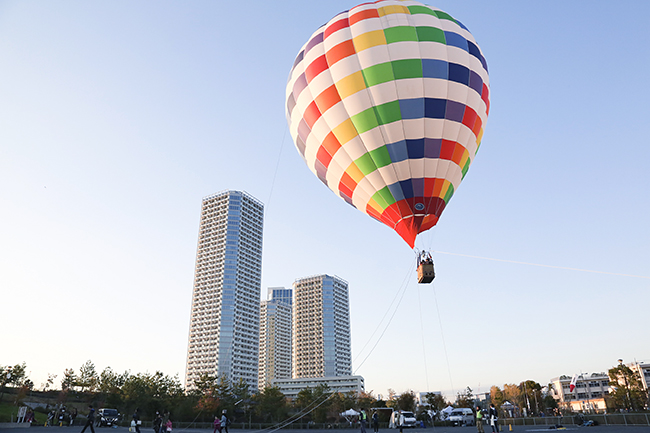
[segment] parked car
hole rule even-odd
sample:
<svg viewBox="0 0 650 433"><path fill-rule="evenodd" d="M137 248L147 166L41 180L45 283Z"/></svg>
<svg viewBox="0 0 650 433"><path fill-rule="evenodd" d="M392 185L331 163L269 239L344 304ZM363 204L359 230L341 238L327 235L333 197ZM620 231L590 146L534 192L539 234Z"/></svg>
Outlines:
<svg viewBox="0 0 650 433"><path fill-rule="evenodd" d="M100 408L96 417L96 426L99 427L106 426L111 427L115 425L119 422L120 416L119 412L115 409L105 408Z"/></svg>
<svg viewBox="0 0 650 433"><path fill-rule="evenodd" d="M475 420L473 411L469 408L456 408L452 410L449 416L449 421L455 426L466 426L475 424Z"/></svg>
<svg viewBox="0 0 650 433"><path fill-rule="evenodd" d="M409 411L400 411L400 412L403 417L404 423L404 427L416 427L417 423L416 417L414 413Z"/></svg>

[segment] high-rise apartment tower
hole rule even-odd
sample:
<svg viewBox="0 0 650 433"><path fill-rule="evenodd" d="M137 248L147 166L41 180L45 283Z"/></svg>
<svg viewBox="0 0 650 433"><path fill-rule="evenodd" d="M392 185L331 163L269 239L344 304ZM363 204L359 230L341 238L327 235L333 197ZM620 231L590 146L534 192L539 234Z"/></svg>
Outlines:
<svg viewBox="0 0 650 433"><path fill-rule="evenodd" d="M259 345L260 349L259 362L259 390L271 385L271 381L275 379L291 379L291 356L292 312L291 308L292 300L292 290L281 287L268 288L268 299L261 302L260 311L260 338Z"/></svg>
<svg viewBox="0 0 650 433"><path fill-rule="evenodd" d="M202 205L193 290L185 382L187 387L191 389L195 380L205 373L215 376L224 376L233 382L243 379L255 390L258 382L259 330L263 217L263 204L245 192L235 191L225 191L203 198Z"/></svg>
<svg viewBox="0 0 650 433"><path fill-rule="evenodd" d="M293 378L309 378L339 376L351 376L350 314L349 310L348 283L340 278L327 275L317 275L296 280L293 285L294 292L293 313L292 374Z"/></svg>

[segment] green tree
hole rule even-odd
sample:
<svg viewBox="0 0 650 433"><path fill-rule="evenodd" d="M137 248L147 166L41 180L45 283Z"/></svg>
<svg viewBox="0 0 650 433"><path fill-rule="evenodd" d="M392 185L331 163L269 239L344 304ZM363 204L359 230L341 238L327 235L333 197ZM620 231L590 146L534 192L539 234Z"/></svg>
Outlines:
<svg viewBox="0 0 650 433"><path fill-rule="evenodd" d="M609 385L614 387L614 392L610 394L610 400L617 409L627 409L634 411L644 408L647 399L647 395L643 388L641 380L638 372L634 371L624 364L620 363L619 365L608 370L608 374L610 379Z"/></svg>
<svg viewBox="0 0 650 433"><path fill-rule="evenodd" d="M505 400L504 392L497 386L492 386L490 390L490 396L492 404L494 404L497 408L501 406Z"/></svg>
<svg viewBox="0 0 650 433"><path fill-rule="evenodd" d="M472 389L468 386L463 392L462 394L458 391L457 396L455 403L455 407L466 408L473 408L474 404L474 397L472 393Z"/></svg>
<svg viewBox="0 0 650 433"><path fill-rule="evenodd" d="M67 391L73 389L74 385L75 387L77 383L77 377L74 371L74 369L65 369L63 377L61 383L61 390L63 391Z"/></svg>
<svg viewBox="0 0 650 433"><path fill-rule="evenodd" d="M307 421L311 420L318 423L326 423L330 400L329 399L332 394L329 388L326 384L320 384L314 388L306 387L299 392L293 406L299 411L303 420Z"/></svg>
<svg viewBox="0 0 650 433"><path fill-rule="evenodd" d="M253 399L257 404L255 408L255 412L257 417L264 422L276 423L287 418L288 410L287 400L278 387L267 387L256 394Z"/></svg>
<svg viewBox="0 0 650 433"><path fill-rule="evenodd" d="M388 391L388 399L386 405L394 410L400 409L399 408L397 404L397 394L393 389L389 388Z"/></svg>
<svg viewBox="0 0 650 433"><path fill-rule="evenodd" d="M178 377L168 377L158 370L155 374L144 373L139 373L128 377L121 389L123 395L125 407L129 412L133 412L136 408L140 408L140 415L151 417L159 410L174 412L173 410L179 402L184 393Z"/></svg>
<svg viewBox="0 0 650 433"><path fill-rule="evenodd" d="M339 395L341 399L341 403L342 407L340 411L338 412L339 414L349 409L359 408L359 405L357 397L357 393L353 391L350 391Z"/></svg>
<svg viewBox="0 0 650 433"><path fill-rule="evenodd" d="M327 422L335 422L339 420L341 412L345 411L344 406L345 393L337 392L332 394L329 400L327 418Z"/></svg>
<svg viewBox="0 0 650 433"><path fill-rule="evenodd" d="M426 393L425 398L426 404L433 410L437 413L449 405L450 403L446 401L442 395L440 394Z"/></svg>
<svg viewBox="0 0 650 433"><path fill-rule="evenodd" d="M222 374L218 378L217 382L215 386L215 394L221 401L222 406L227 409L233 409L235 401L231 392L231 385L230 381L226 375Z"/></svg>
<svg viewBox="0 0 650 433"><path fill-rule="evenodd" d="M543 398L543 409L545 412L551 410L558 408L558 406L557 402L552 396L547 394Z"/></svg>
<svg viewBox="0 0 650 433"><path fill-rule="evenodd" d="M53 386L54 380L57 376L57 375L49 373L48 374L48 378L44 384L43 383L43 387L42 391L45 392Z"/></svg>
<svg viewBox="0 0 650 433"><path fill-rule="evenodd" d="M325 423L327 420L327 414L329 409L330 399L332 392L327 384L318 384L314 389L313 396L315 405L313 411L313 420L318 423Z"/></svg>
<svg viewBox="0 0 650 433"><path fill-rule="evenodd" d="M522 404L523 400L522 396L523 394L521 390L518 385L512 384L504 384L503 393L504 399L516 406L523 407L524 405Z"/></svg>
<svg viewBox="0 0 650 433"><path fill-rule="evenodd" d="M10 385L17 386L22 386L23 382L26 378L26 363L23 362L22 364L17 364L13 366L6 366L4 367L0 366L0 381L2 384L2 386Z"/></svg>
<svg viewBox="0 0 650 433"><path fill-rule="evenodd" d="M250 390L250 385L242 378L240 378L232 384L232 394L234 401L235 399L235 404L239 404L240 401L246 401L250 400L251 395Z"/></svg>
<svg viewBox="0 0 650 433"><path fill-rule="evenodd" d="M310 414L312 409L312 404L314 400L314 395L312 387L307 387L300 390L297 395L294 401L294 407L298 412L298 416L306 421L313 419Z"/></svg>
<svg viewBox="0 0 650 433"><path fill-rule="evenodd" d="M234 419L235 413L236 415L235 407L242 409L244 412L245 417L251 408L251 397L250 388L247 382L242 378L240 378L232 384L232 398L235 400L229 412Z"/></svg>
<svg viewBox="0 0 650 433"><path fill-rule="evenodd" d="M100 379L95 369L95 365L89 360L80 367L79 376L77 380L77 384L79 387L81 392L87 391L90 392L94 392L98 390Z"/></svg>
<svg viewBox="0 0 650 433"><path fill-rule="evenodd" d="M377 400L371 393L367 392L358 392L360 393L356 396L357 398L357 406L358 408L362 408L369 409L374 406L374 405Z"/></svg>
<svg viewBox="0 0 650 433"><path fill-rule="evenodd" d="M408 390L397 396L394 396L394 400L395 404L392 408L396 409L408 411L415 412L416 401L414 392L412 390Z"/></svg>
<svg viewBox="0 0 650 433"><path fill-rule="evenodd" d="M6 387L9 385L16 387L22 386L25 379L26 364L24 362L21 364L17 364L13 366L0 366L0 400L1 402Z"/></svg>
<svg viewBox="0 0 650 433"><path fill-rule="evenodd" d="M121 374L114 372L111 367L106 367L99 376L99 391L106 394L119 392L126 382L130 374L127 370Z"/></svg>
<svg viewBox="0 0 650 433"><path fill-rule="evenodd" d="M198 397L196 408L201 411L205 411L216 415L218 412L220 404L220 400L217 394L217 386L218 382L216 377L204 372L199 378L194 381L194 392Z"/></svg>
<svg viewBox="0 0 650 433"><path fill-rule="evenodd" d="M214 389L217 384L217 377L209 374L210 373L202 373L198 378L194 380L192 388L192 392L196 393L196 394L200 395L204 393L210 389Z"/></svg>
<svg viewBox="0 0 650 433"><path fill-rule="evenodd" d="M526 407L529 413L539 413L543 408L541 407L542 401L542 386L538 383L532 380L528 380L523 382L519 385L520 390L522 394L522 399L521 403L522 407Z"/></svg>
<svg viewBox="0 0 650 433"><path fill-rule="evenodd" d="M101 395L101 397L109 407L121 408L124 403L122 388L126 382L130 374L127 370L121 374L114 372L110 367L106 367L99 376L99 380L98 389Z"/></svg>

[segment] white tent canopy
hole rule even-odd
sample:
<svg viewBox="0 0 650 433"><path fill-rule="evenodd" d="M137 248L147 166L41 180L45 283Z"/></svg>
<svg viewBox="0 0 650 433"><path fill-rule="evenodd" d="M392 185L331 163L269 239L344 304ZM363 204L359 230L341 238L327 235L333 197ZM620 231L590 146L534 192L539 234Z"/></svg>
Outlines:
<svg viewBox="0 0 650 433"><path fill-rule="evenodd" d="M339 415L344 416L356 416L360 414L360 412L358 412L353 409L349 409Z"/></svg>
<svg viewBox="0 0 650 433"><path fill-rule="evenodd" d="M448 418L450 414L453 410L454 409L453 406L447 406L447 407L441 410L440 413L441 418L444 419Z"/></svg>
<svg viewBox="0 0 650 433"><path fill-rule="evenodd" d="M349 409L339 414L344 417L358 416L361 413L359 412L358 412L353 409Z"/></svg>

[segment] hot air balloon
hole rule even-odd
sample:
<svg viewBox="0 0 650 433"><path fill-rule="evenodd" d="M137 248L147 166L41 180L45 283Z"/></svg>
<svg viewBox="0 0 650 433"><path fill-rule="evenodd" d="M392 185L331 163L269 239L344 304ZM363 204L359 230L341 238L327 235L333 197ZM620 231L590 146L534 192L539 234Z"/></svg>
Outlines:
<svg viewBox="0 0 650 433"><path fill-rule="evenodd" d="M290 73L286 90L286 113L290 131L296 146L311 171L335 193L351 205L393 229L413 248L417 234L434 226L467 172L480 145L489 110L489 81L486 61L474 38L463 24L444 12L416 1L386 0L362 4L339 14L317 30L299 52Z"/></svg>

